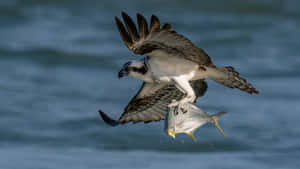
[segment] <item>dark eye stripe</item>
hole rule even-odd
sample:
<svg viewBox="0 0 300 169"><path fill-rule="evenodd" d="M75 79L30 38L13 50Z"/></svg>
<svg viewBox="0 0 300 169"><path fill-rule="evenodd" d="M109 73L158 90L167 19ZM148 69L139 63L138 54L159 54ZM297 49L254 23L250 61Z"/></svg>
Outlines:
<svg viewBox="0 0 300 169"><path fill-rule="evenodd" d="M133 69L133 70L142 74L145 74L147 71L145 67L144 67L137 69L138 68Z"/></svg>

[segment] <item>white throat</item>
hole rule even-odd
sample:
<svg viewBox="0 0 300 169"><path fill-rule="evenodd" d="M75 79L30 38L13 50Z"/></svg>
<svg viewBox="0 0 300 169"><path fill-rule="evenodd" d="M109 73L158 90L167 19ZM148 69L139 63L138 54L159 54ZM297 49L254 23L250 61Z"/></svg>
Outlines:
<svg viewBox="0 0 300 169"><path fill-rule="evenodd" d="M147 68L147 72L144 74L139 73L135 72L132 72L128 75L130 76L143 81L146 82L150 83L154 83L155 81L153 74L153 72L147 58L146 58L142 61L141 61Z"/></svg>

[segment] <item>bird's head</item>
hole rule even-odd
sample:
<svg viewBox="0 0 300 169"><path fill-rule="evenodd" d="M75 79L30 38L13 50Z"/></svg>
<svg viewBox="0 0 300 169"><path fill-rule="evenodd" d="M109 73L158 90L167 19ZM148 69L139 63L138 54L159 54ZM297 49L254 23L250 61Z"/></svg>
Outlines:
<svg viewBox="0 0 300 169"><path fill-rule="evenodd" d="M120 78L126 76L132 76L132 77L140 79L140 77L144 76L147 72L147 68L144 62L142 61L128 61L130 62L126 62L123 66L121 70L119 71L118 76Z"/></svg>

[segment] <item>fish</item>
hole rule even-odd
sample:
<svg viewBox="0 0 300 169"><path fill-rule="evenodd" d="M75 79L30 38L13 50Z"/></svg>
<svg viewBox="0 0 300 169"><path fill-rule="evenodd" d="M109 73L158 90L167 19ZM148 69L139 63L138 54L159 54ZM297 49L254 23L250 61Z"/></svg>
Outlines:
<svg viewBox="0 0 300 169"><path fill-rule="evenodd" d="M226 135L218 123L218 121L219 117L227 113L225 112L221 112L211 115L201 109L194 104L189 102L180 106L172 107L170 107L168 112L166 114L165 126L164 128L167 135L173 137L175 140L175 135L181 133L185 133L195 141L194 132L199 128L205 124L209 122L215 125L216 127L225 138L227 136Z"/></svg>

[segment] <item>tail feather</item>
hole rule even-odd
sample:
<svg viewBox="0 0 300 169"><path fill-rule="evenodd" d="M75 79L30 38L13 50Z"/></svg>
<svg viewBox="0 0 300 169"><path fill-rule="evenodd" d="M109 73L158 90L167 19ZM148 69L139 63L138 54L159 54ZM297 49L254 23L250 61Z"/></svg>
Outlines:
<svg viewBox="0 0 300 169"><path fill-rule="evenodd" d="M256 93L256 94L260 93L254 87L243 78L239 76L239 72L236 71L233 67L229 66L222 68L216 68L219 75L220 74L222 73L222 75L212 77L213 80L226 86L232 88L237 88L250 94Z"/></svg>

